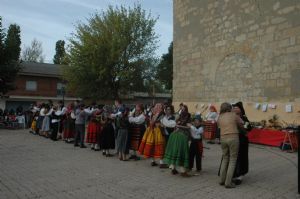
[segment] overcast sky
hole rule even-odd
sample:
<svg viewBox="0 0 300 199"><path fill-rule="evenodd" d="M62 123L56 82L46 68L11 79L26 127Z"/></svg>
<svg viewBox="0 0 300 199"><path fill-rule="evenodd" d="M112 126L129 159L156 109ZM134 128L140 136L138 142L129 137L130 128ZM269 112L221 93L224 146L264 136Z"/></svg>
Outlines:
<svg viewBox="0 0 300 199"><path fill-rule="evenodd" d="M140 2L143 9L149 12L151 11L153 17L159 17L155 27L156 32L160 37L159 48L156 53L159 56L167 52L168 47L173 38L173 23L172 0L0 0L0 15L2 18L3 27L7 29L10 23L17 23L21 28L22 49L26 45L28 46L34 38L42 42L43 48L43 52L45 56L45 62L52 63L52 60L55 53L55 44L57 40L67 40L75 29L73 25L80 21L86 22L84 20L97 11L106 10L109 5L116 5L133 6L135 2Z"/></svg>

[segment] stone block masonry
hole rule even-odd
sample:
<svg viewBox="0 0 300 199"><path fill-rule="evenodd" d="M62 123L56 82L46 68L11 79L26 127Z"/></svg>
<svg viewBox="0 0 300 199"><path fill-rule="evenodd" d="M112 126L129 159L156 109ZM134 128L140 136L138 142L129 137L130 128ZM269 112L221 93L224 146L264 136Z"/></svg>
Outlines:
<svg viewBox="0 0 300 199"><path fill-rule="evenodd" d="M300 48L300 2L292 0L281 1L277 0L262 1L222 0L215 1L205 0L174 0L174 58L173 100L176 107L181 102L196 104L209 103L219 104L225 101L231 102L242 101L246 104L251 104L247 108L251 114L252 120L266 119L273 114L281 114L284 120L300 123L300 102L300 85ZM295 106L293 113L286 113L281 110L264 113L252 111L252 104L258 103L273 103L283 106L291 103ZM197 111L194 106L190 106L191 111Z"/></svg>

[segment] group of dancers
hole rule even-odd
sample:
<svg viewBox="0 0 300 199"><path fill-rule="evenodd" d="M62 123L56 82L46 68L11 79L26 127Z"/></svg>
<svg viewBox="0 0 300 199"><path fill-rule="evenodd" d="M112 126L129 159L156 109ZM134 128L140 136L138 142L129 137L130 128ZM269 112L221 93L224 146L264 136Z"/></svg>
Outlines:
<svg viewBox="0 0 300 199"><path fill-rule="evenodd" d="M75 147L86 148L87 143L93 151L101 151L104 156L109 157L114 156L110 150L116 149L116 153L120 161L139 160L143 157L151 160L151 166L159 166L159 168L169 168L173 175L179 174L183 177L190 177L195 165L195 171L199 173L202 169L203 144L202 139L204 131L206 119L215 122L218 126L221 133L221 145L223 153L219 172L220 178L220 185L225 185L226 188L232 188L236 185L242 183L242 178L248 171L248 145L247 132L250 127L242 103L231 104L225 103L221 105L220 115L214 106L210 106L208 114L205 116L199 113L193 116L189 113L187 105L181 104L179 111L175 114L173 105L166 103L158 103L145 111L143 104L136 104L132 110L122 104L120 100L116 100L114 109L113 110L106 106L99 106L93 105L88 107L78 101L70 104L65 108L61 102L57 105L52 105L44 104L39 107L35 107L31 110L34 114L32 124L32 132L50 138L55 141L61 137L66 143L73 143Z"/></svg>

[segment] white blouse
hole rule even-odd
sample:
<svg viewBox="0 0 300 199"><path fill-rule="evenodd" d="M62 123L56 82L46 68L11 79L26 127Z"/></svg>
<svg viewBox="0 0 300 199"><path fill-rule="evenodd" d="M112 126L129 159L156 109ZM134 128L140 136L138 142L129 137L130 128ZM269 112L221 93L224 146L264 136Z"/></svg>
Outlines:
<svg viewBox="0 0 300 199"><path fill-rule="evenodd" d="M211 121L217 121L218 117L218 113L216 112L209 112L206 116L206 120Z"/></svg>
<svg viewBox="0 0 300 199"><path fill-rule="evenodd" d="M168 116L165 115L161 120L161 122L160 120L161 124L165 127L171 128L175 128L176 124L176 121L174 120L169 120Z"/></svg>
<svg viewBox="0 0 300 199"><path fill-rule="evenodd" d="M191 136L192 138L197 139L201 139L202 137L203 131L204 133L204 128L202 127L196 128L195 126L191 126L190 128Z"/></svg>
<svg viewBox="0 0 300 199"><path fill-rule="evenodd" d="M143 114L141 114L138 116L133 117L135 116L129 116L129 123L139 124L143 124L145 121L145 115Z"/></svg>

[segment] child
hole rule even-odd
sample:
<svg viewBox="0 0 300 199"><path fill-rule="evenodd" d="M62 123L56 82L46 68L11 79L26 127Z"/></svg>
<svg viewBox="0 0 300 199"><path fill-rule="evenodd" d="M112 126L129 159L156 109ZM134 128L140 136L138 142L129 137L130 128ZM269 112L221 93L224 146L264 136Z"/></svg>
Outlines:
<svg viewBox="0 0 300 199"><path fill-rule="evenodd" d="M33 120L32 120L30 133L37 134L37 122L39 114L38 110L37 112L34 113Z"/></svg>
<svg viewBox="0 0 300 199"><path fill-rule="evenodd" d="M203 151L202 136L204 129L202 125L202 122L201 115L196 115L194 119L194 122L192 126L192 124L188 124L189 128L190 126L191 138L191 142L189 150L189 166L191 171L193 167L194 165L194 158L196 158L196 166L197 172L200 172L202 168L202 155Z"/></svg>

